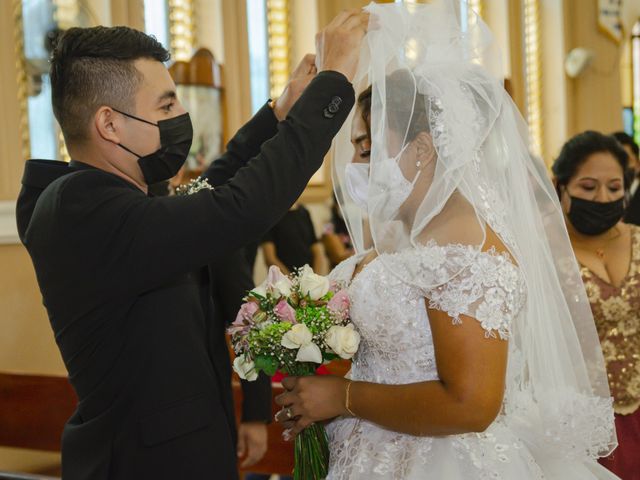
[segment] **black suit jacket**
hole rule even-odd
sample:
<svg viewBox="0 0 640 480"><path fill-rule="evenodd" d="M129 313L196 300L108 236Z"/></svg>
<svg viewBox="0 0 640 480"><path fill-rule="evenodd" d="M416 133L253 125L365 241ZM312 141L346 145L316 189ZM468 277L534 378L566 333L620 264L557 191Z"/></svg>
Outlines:
<svg viewBox="0 0 640 480"><path fill-rule="evenodd" d="M210 270L211 292L213 301L215 322L227 326L234 320L242 304L246 293L254 287L252 272L246 257L246 251L238 250L224 259L211 266ZM259 378L252 382L241 380L243 398L242 405L242 422L259 422L268 423L271 419L271 379L264 374L260 374ZM213 337L210 342L216 342Z"/></svg>
<svg viewBox="0 0 640 480"><path fill-rule="evenodd" d="M218 188L188 196L150 198L122 178L83 164L33 160L27 162L17 206L18 231L31 257L55 337L80 403L66 426L62 438L63 479L237 479L234 414L230 385L231 368L224 333L224 322L214 321L209 266L261 236L290 208L318 167L354 103L354 89L342 74L323 71L311 82L284 122L278 122L266 106L229 142L226 153L212 165L207 175Z"/></svg>

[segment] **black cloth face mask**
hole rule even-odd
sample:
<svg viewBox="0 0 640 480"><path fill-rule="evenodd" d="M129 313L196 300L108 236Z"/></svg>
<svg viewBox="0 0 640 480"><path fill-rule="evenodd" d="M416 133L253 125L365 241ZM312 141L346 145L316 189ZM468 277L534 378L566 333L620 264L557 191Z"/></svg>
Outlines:
<svg viewBox="0 0 640 480"><path fill-rule="evenodd" d="M624 198L614 201L606 203L586 200L570 196L571 202L571 206L568 215L569 219L576 230L585 235L599 235L614 227L622 218L624 214Z"/></svg>
<svg viewBox="0 0 640 480"><path fill-rule="evenodd" d="M193 136L193 129L189 114L187 113L165 120L160 120L157 124L113 108L113 110L133 119L155 126L159 128L161 145L160 149L146 156L141 156L119 143L118 144L121 148L138 157L138 163L142 171L145 181L148 185L167 180L176 175L185 162L191 147Z"/></svg>

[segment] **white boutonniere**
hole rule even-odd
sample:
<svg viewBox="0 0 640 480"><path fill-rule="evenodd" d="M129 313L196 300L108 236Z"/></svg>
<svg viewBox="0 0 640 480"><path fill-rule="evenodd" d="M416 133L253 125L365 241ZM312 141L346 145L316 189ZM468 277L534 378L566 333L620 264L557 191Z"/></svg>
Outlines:
<svg viewBox="0 0 640 480"><path fill-rule="evenodd" d="M214 190L213 186L209 184L208 180L205 178L199 177L195 179L184 185L181 185L176 188L176 195L190 195L198 192L205 189Z"/></svg>

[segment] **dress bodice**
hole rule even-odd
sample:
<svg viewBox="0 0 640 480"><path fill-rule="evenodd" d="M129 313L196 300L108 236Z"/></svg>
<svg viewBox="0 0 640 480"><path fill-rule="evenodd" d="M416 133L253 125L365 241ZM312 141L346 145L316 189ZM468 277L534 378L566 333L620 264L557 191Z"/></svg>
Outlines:
<svg viewBox="0 0 640 480"><path fill-rule="evenodd" d="M461 315L472 316L480 321L488 336L508 337L510 321L520 312L525 299L524 283L519 271L506 254L500 254L493 250L484 253L465 246L454 245L446 246L429 245L395 254L383 254L369 263L352 279L355 268L362 256L355 256L338 266L331 274L331 279L349 286L352 320L361 334L361 344L353 362L351 377L355 380L365 380L379 383L402 384L438 379L427 306L445 311L451 316L454 323L461 323ZM440 279L454 275L452 279L438 286Z"/></svg>

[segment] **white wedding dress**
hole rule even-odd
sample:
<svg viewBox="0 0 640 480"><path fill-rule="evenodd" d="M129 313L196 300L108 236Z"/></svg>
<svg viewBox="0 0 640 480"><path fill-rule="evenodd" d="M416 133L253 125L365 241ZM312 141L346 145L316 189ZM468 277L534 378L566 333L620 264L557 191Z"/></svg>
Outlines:
<svg viewBox="0 0 640 480"><path fill-rule="evenodd" d="M440 246L433 244L392 254L381 254L352 279L355 268L364 255L354 256L341 264L331 273L332 280L348 286L351 299L351 317L362 338L349 375L351 379L386 384L404 384L437 380L438 376L429 321L424 299L428 297L431 307L446 311L457 323L462 313L480 321L487 334L508 338L511 323L527 301L522 274L506 255L494 251L479 253L467 246ZM534 402L514 390L521 372L516 342L510 342L507 386L502 412L485 432L436 437L418 437L391 431L362 419L352 418L336 419L327 428L330 444L330 480L412 480L423 479L446 480L497 479L521 480L532 479L580 480L617 478L583 452L591 447L592 432L608 428L610 407L605 401L584 398L583 418L558 418L557 429L538 428L533 420ZM457 264L468 266L449 282L433 290L423 289L400 280L396 273L419 266L430 279L442 272L455 269ZM557 392L559 403L563 392Z"/></svg>

